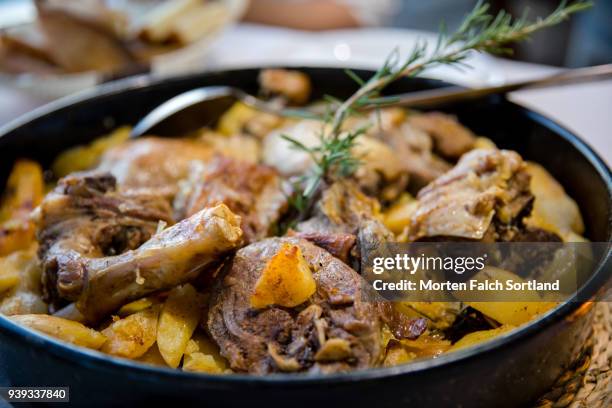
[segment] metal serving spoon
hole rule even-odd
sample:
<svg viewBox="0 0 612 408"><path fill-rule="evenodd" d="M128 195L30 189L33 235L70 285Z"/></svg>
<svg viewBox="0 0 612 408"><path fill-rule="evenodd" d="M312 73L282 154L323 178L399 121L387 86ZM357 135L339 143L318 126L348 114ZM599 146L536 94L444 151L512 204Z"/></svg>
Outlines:
<svg viewBox="0 0 612 408"><path fill-rule="evenodd" d="M225 86L211 86L193 89L178 95L161 104L139 121L132 131L131 137L138 137L147 134L154 134L160 136L174 136L184 134L212 123L235 102L239 101L260 111L286 116L295 115L297 111L284 108L277 103L264 101L237 88ZM612 77L612 64L568 70L542 78L523 81L497 86L468 89L457 86L400 94L378 98L376 106L428 107L463 100L473 99L496 94L504 94L518 90L556 86L591 81L596 81Z"/></svg>

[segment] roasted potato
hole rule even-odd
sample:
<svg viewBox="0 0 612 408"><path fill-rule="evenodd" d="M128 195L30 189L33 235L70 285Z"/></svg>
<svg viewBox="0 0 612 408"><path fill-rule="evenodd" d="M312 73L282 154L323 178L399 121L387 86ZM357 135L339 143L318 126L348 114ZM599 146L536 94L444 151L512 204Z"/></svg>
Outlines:
<svg viewBox="0 0 612 408"><path fill-rule="evenodd" d="M499 291L489 290L489 291L478 293L472 292L469 299L464 299L466 304L502 324L518 326L527 322L557 305L557 302L545 301L537 291L530 291L526 290L519 292L514 292L517 301L507 301L508 292L503 290ZM522 278L511 272L498 268L488 266L473 277L474 280L484 280L505 282L509 280L516 282L525 282ZM457 292L456 296L461 299L462 295ZM474 298L480 299L483 301L473 301Z"/></svg>
<svg viewBox="0 0 612 408"><path fill-rule="evenodd" d="M19 283L20 279L20 271L14 268L6 267L7 262L6 258L0 258L0 294L14 287Z"/></svg>
<svg viewBox="0 0 612 408"><path fill-rule="evenodd" d="M106 337L102 334L79 323L53 316L40 314L29 314L27 315L19 315L11 316L10 319L15 322L41 332L76 345L93 349L99 349L106 341Z"/></svg>
<svg viewBox="0 0 612 408"><path fill-rule="evenodd" d="M242 103L238 102L231 106L229 110L223 114L219 120L217 127L217 131L227 136L242 133L243 129L247 122L255 117L258 113L256 110Z"/></svg>
<svg viewBox="0 0 612 408"><path fill-rule="evenodd" d="M154 297L146 297L139 299L129 303L121 307L117 313L121 317L126 317L130 315L144 310L149 308L155 304L159 303L158 299Z"/></svg>
<svg viewBox="0 0 612 408"><path fill-rule="evenodd" d="M167 365L159 350L157 344L154 344L147 352L137 359L140 362L152 365L158 366L167 367Z"/></svg>
<svg viewBox="0 0 612 408"><path fill-rule="evenodd" d="M24 249L30 246L34 239L34 226L30 219L30 214L34 208L40 204L44 193L44 185L42 168L37 163L27 160L17 160L9 176L0 206L0 256L7 255L17 250Z"/></svg>
<svg viewBox="0 0 612 408"><path fill-rule="evenodd" d="M191 371L211 373L224 373L229 372L229 367L227 361L220 355L218 347L208 337L201 333L197 333L188 343L185 351L185 355L183 363L183 370L187 371Z"/></svg>
<svg viewBox="0 0 612 408"><path fill-rule="evenodd" d="M291 102L297 104L303 104L307 102L311 93L312 85L308 76L300 71L283 69L265 69L260 72L259 81L262 91L270 95L279 95Z"/></svg>
<svg viewBox="0 0 612 408"><path fill-rule="evenodd" d="M448 351L455 351L459 349L466 348L491 339L504 333L514 329L514 327L510 325L504 325L497 328L489 330L479 331L474 332L468 334L455 343Z"/></svg>
<svg viewBox="0 0 612 408"><path fill-rule="evenodd" d="M108 135L97 139L87 145L79 146L66 150L57 157L51 167L53 172L56 177L63 177L74 172L86 170L91 168L97 164L101 156L105 151L126 141L129 137L131 129L129 126L124 126L115 130Z"/></svg>
<svg viewBox="0 0 612 408"><path fill-rule="evenodd" d="M7 315L15 315L47 313L47 305L42 301L40 284L41 274L40 266L37 260L36 255L37 245L31 245L28 249L15 252L8 256L0 259L0 313Z"/></svg>
<svg viewBox="0 0 612 408"><path fill-rule="evenodd" d="M159 305L155 305L147 309L133 314L125 318L116 321L101 332L109 339L100 350L106 353L126 358L135 359L144 355L156 341L157 333L158 318L160 309Z"/></svg>
<svg viewBox="0 0 612 408"><path fill-rule="evenodd" d="M200 297L192 285L187 284L174 288L170 293L163 306L159 320L157 335L157 344L162 357L169 366L174 368L178 367L182 358L188 343L192 336L198 324L202 310Z"/></svg>
<svg viewBox="0 0 612 408"><path fill-rule="evenodd" d="M279 249L281 250L269 260L261 274L255 286L254 292L250 300L253 308L262 308L274 304L286 307L294 307L303 303L316 291L316 285L310 267L304 258L299 247L295 245L285 244Z"/></svg>
<svg viewBox="0 0 612 408"><path fill-rule="evenodd" d="M383 220L386 227L396 234L400 234L409 223L410 222L410 218L417 207L417 201L408 193L404 193L400 198L383 213Z"/></svg>
<svg viewBox="0 0 612 408"><path fill-rule="evenodd" d="M404 364L416 358L416 354L412 352L408 352L402 345L398 343L394 343L388 347L383 363L384 366L393 366L397 365Z"/></svg>
<svg viewBox="0 0 612 408"><path fill-rule="evenodd" d="M539 315L546 312L558 304L555 302L541 300L533 302L467 302L468 305L500 323L517 326L524 324L532 320Z"/></svg>
<svg viewBox="0 0 612 408"><path fill-rule="evenodd" d="M440 339L425 335L413 340L408 340L404 339L400 340L402 346L408 353L414 353L416 357L435 357L447 351L451 346L450 341Z"/></svg>
<svg viewBox="0 0 612 408"><path fill-rule="evenodd" d="M530 188L535 198L532 213L526 220L526 224L532 226L540 228L556 233L567 242L582 242L586 240L581 236L584 232L584 223L577 204L572 198L568 196L564 189L545 168L538 164L531 162L527 162L527 171L531 177Z"/></svg>
<svg viewBox="0 0 612 408"><path fill-rule="evenodd" d="M238 101L226 112L221 117L217 126L217 132L227 136L242 134L246 133L262 139L270 132L284 123L283 118L272 114L258 111ZM237 154L234 151L233 155Z"/></svg>

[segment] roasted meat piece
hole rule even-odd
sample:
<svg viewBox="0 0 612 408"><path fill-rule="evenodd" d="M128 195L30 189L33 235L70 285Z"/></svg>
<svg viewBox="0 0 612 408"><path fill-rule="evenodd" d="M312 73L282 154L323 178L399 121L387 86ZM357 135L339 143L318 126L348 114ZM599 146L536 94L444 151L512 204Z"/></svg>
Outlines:
<svg viewBox="0 0 612 408"><path fill-rule="evenodd" d="M522 227L522 219L530 213L533 197L529 189L529 177L522 159L516 152L492 149L478 149L465 154L454 168L421 190L417 196L418 206L411 218L408 234L410 240L420 240L438 237L494 241L512 241L518 232L517 228Z"/></svg>
<svg viewBox="0 0 612 408"><path fill-rule="evenodd" d="M307 75L301 72L293 70L277 69L266 69L261 71L259 78L259 82L263 93L271 95L279 95L291 103L298 104L303 104L307 102L310 96L312 86L310 79Z"/></svg>
<svg viewBox="0 0 612 408"><path fill-rule="evenodd" d="M186 177L192 161L207 161L213 156L214 150L198 142L185 140L148 137L127 142L109 150L104 154L97 170L112 173L116 178L119 189L145 192L169 198L174 197L178 190L178 182Z"/></svg>
<svg viewBox="0 0 612 408"><path fill-rule="evenodd" d="M87 283L77 302L77 308L88 320L95 321L130 301L140 298L152 292L171 288L193 279L208 266L216 264L241 243L242 233L240 226L240 218L232 213L224 204L205 209L155 235L136 250L132 250L114 257L87 259L83 266L86 271Z"/></svg>
<svg viewBox="0 0 612 408"><path fill-rule="evenodd" d="M433 152L433 143L431 137L424 132L406 123L404 123L396 128L391 128L378 133L377 136L392 149L397 156L402 158L403 170L410 176L410 184L411 190L416 191L451 169L451 165Z"/></svg>
<svg viewBox="0 0 612 408"><path fill-rule="evenodd" d="M384 353L382 341L382 327L392 313L388 303L382 302L356 272L321 248L305 240L297 238L270 238L255 243L239 250L220 276L211 296L207 328L234 371L261 374L284 371L333 372L370 367L379 363ZM316 283L316 290L306 301L299 305L291 308L273 305L257 309L253 307L250 301L258 281L269 261L287 244L299 247ZM423 321L403 319L401 324L396 325L405 336L413 338L418 337L425 327Z"/></svg>
<svg viewBox="0 0 612 408"><path fill-rule="evenodd" d="M427 133L433 139L434 145L434 151L443 157L448 159L455 160L465 153L472 149L476 141L476 137L470 130L459 123L456 118L450 115L439 112L430 112L426 113L415 113L408 116L408 124Z"/></svg>
<svg viewBox="0 0 612 408"><path fill-rule="evenodd" d="M241 236L238 218L223 206L204 211L155 235L161 223L172 223L171 209L167 201L159 197L141 194L131 196L115 191L115 178L106 173L82 173L69 176L61 180L55 190L46 197L37 211L36 220L38 228L39 254L43 270L43 280L47 299L59 304L60 300L78 301L79 310L92 321L115 309L124 302L150 292L179 284L238 244Z"/></svg>
<svg viewBox="0 0 612 408"><path fill-rule="evenodd" d="M360 190L354 182L347 180L343 180L335 183L325 189L315 207L312 218L302 222L296 226L297 231L307 233L334 232L340 232L353 234L357 234L362 223L366 220L374 219L376 215L380 210L380 205L377 200L366 195Z"/></svg>
<svg viewBox="0 0 612 408"><path fill-rule="evenodd" d="M43 279L47 300L54 301L59 297L72 300L81 292L85 272L80 266L82 258L95 258L115 255L138 247L154 234L160 221L172 224L171 209L167 202L157 197L145 195L128 196L117 192L115 178L107 173L78 173L59 180L57 188L47 195L36 212L37 234L39 245L39 255L43 268Z"/></svg>
<svg viewBox="0 0 612 408"><path fill-rule="evenodd" d="M332 255L346 263L349 263L350 259L350 253L356 242L356 236L352 234L339 232L298 232L291 230L286 234L288 236L301 238L311 242L327 251Z"/></svg>
<svg viewBox="0 0 612 408"><path fill-rule="evenodd" d="M316 205L311 218L298 224L293 234L305 238L329 251L358 270L363 251L373 243L379 243L393 240L393 235L382 223L378 218L381 206L377 200L364 194L353 181L343 180L333 184L324 191L321 198Z"/></svg>
<svg viewBox="0 0 612 408"><path fill-rule="evenodd" d="M188 217L204 208L223 203L229 207L233 212L241 217L241 225L246 243L254 242L267 236L287 208L287 196L282 187L282 181L275 170L267 166L248 163L222 156L218 156L208 163L194 163L191 169L189 178L183 185L175 201L175 206L178 218Z"/></svg>
<svg viewBox="0 0 612 408"><path fill-rule="evenodd" d="M392 154L394 160L389 160L388 155L380 157L378 161L386 163L386 167L393 169L398 166L392 164L399 160L398 174L405 174L411 190L416 191L450 169L451 165L447 161L440 157L436 151L433 137L428 133L412 124L408 119L421 114L413 113L409 114L402 108L385 108L371 115L365 122L370 124L368 135L370 139L374 139L385 145ZM406 189L404 188L397 191L397 195ZM395 198L390 194L389 201ZM396 187L404 187L400 184Z"/></svg>

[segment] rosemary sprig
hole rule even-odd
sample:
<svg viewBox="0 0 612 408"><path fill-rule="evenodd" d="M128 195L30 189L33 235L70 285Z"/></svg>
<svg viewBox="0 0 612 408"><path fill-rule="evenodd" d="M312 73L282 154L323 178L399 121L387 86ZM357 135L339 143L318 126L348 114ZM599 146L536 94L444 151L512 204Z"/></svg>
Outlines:
<svg viewBox="0 0 612 408"><path fill-rule="evenodd" d="M526 39L536 31L555 25L567 19L570 15L592 7L592 1L579 1L569 4L564 0L549 16L532 21L527 20L526 15L516 20L503 10L495 16L489 13L490 5L479 1L471 12L467 14L459 28L453 34L448 35L443 25L440 30L436 44L431 53L426 42L418 42L404 61L400 63L399 51L394 49L381 68L366 82L350 71L346 73L357 82L360 87L355 93L343 102L335 100L328 101L328 113L323 120L330 126L320 136L320 145L313 147L307 147L297 140L287 136L282 136L295 147L308 153L316 165L312 171L298 182L302 189L292 201L298 213L297 219L302 219L308 215L323 183L352 175L360 162L350 154L357 138L365 132L363 128L355 131L343 132L343 125L346 119L360 109L366 107L377 106L381 103L380 92L391 83L403 77L413 77L430 68L441 65L467 66L464 62L471 52L487 52L495 54L508 54L512 52L509 45Z"/></svg>

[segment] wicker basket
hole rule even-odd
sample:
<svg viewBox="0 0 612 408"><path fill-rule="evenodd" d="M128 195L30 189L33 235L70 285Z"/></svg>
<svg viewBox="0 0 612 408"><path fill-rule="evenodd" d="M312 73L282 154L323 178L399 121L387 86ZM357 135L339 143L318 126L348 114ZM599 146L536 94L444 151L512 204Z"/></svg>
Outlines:
<svg viewBox="0 0 612 408"><path fill-rule="evenodd" d="M590 408L605 407L612 407L612 302L599 302L595 307L595 316L592 335L589 341L585 346L579 358L572 364L571 368L560 377L553 388L538 400L536 407L541 408L548 407L553 408L569 407L573 408L586 407Z"/></svg>

